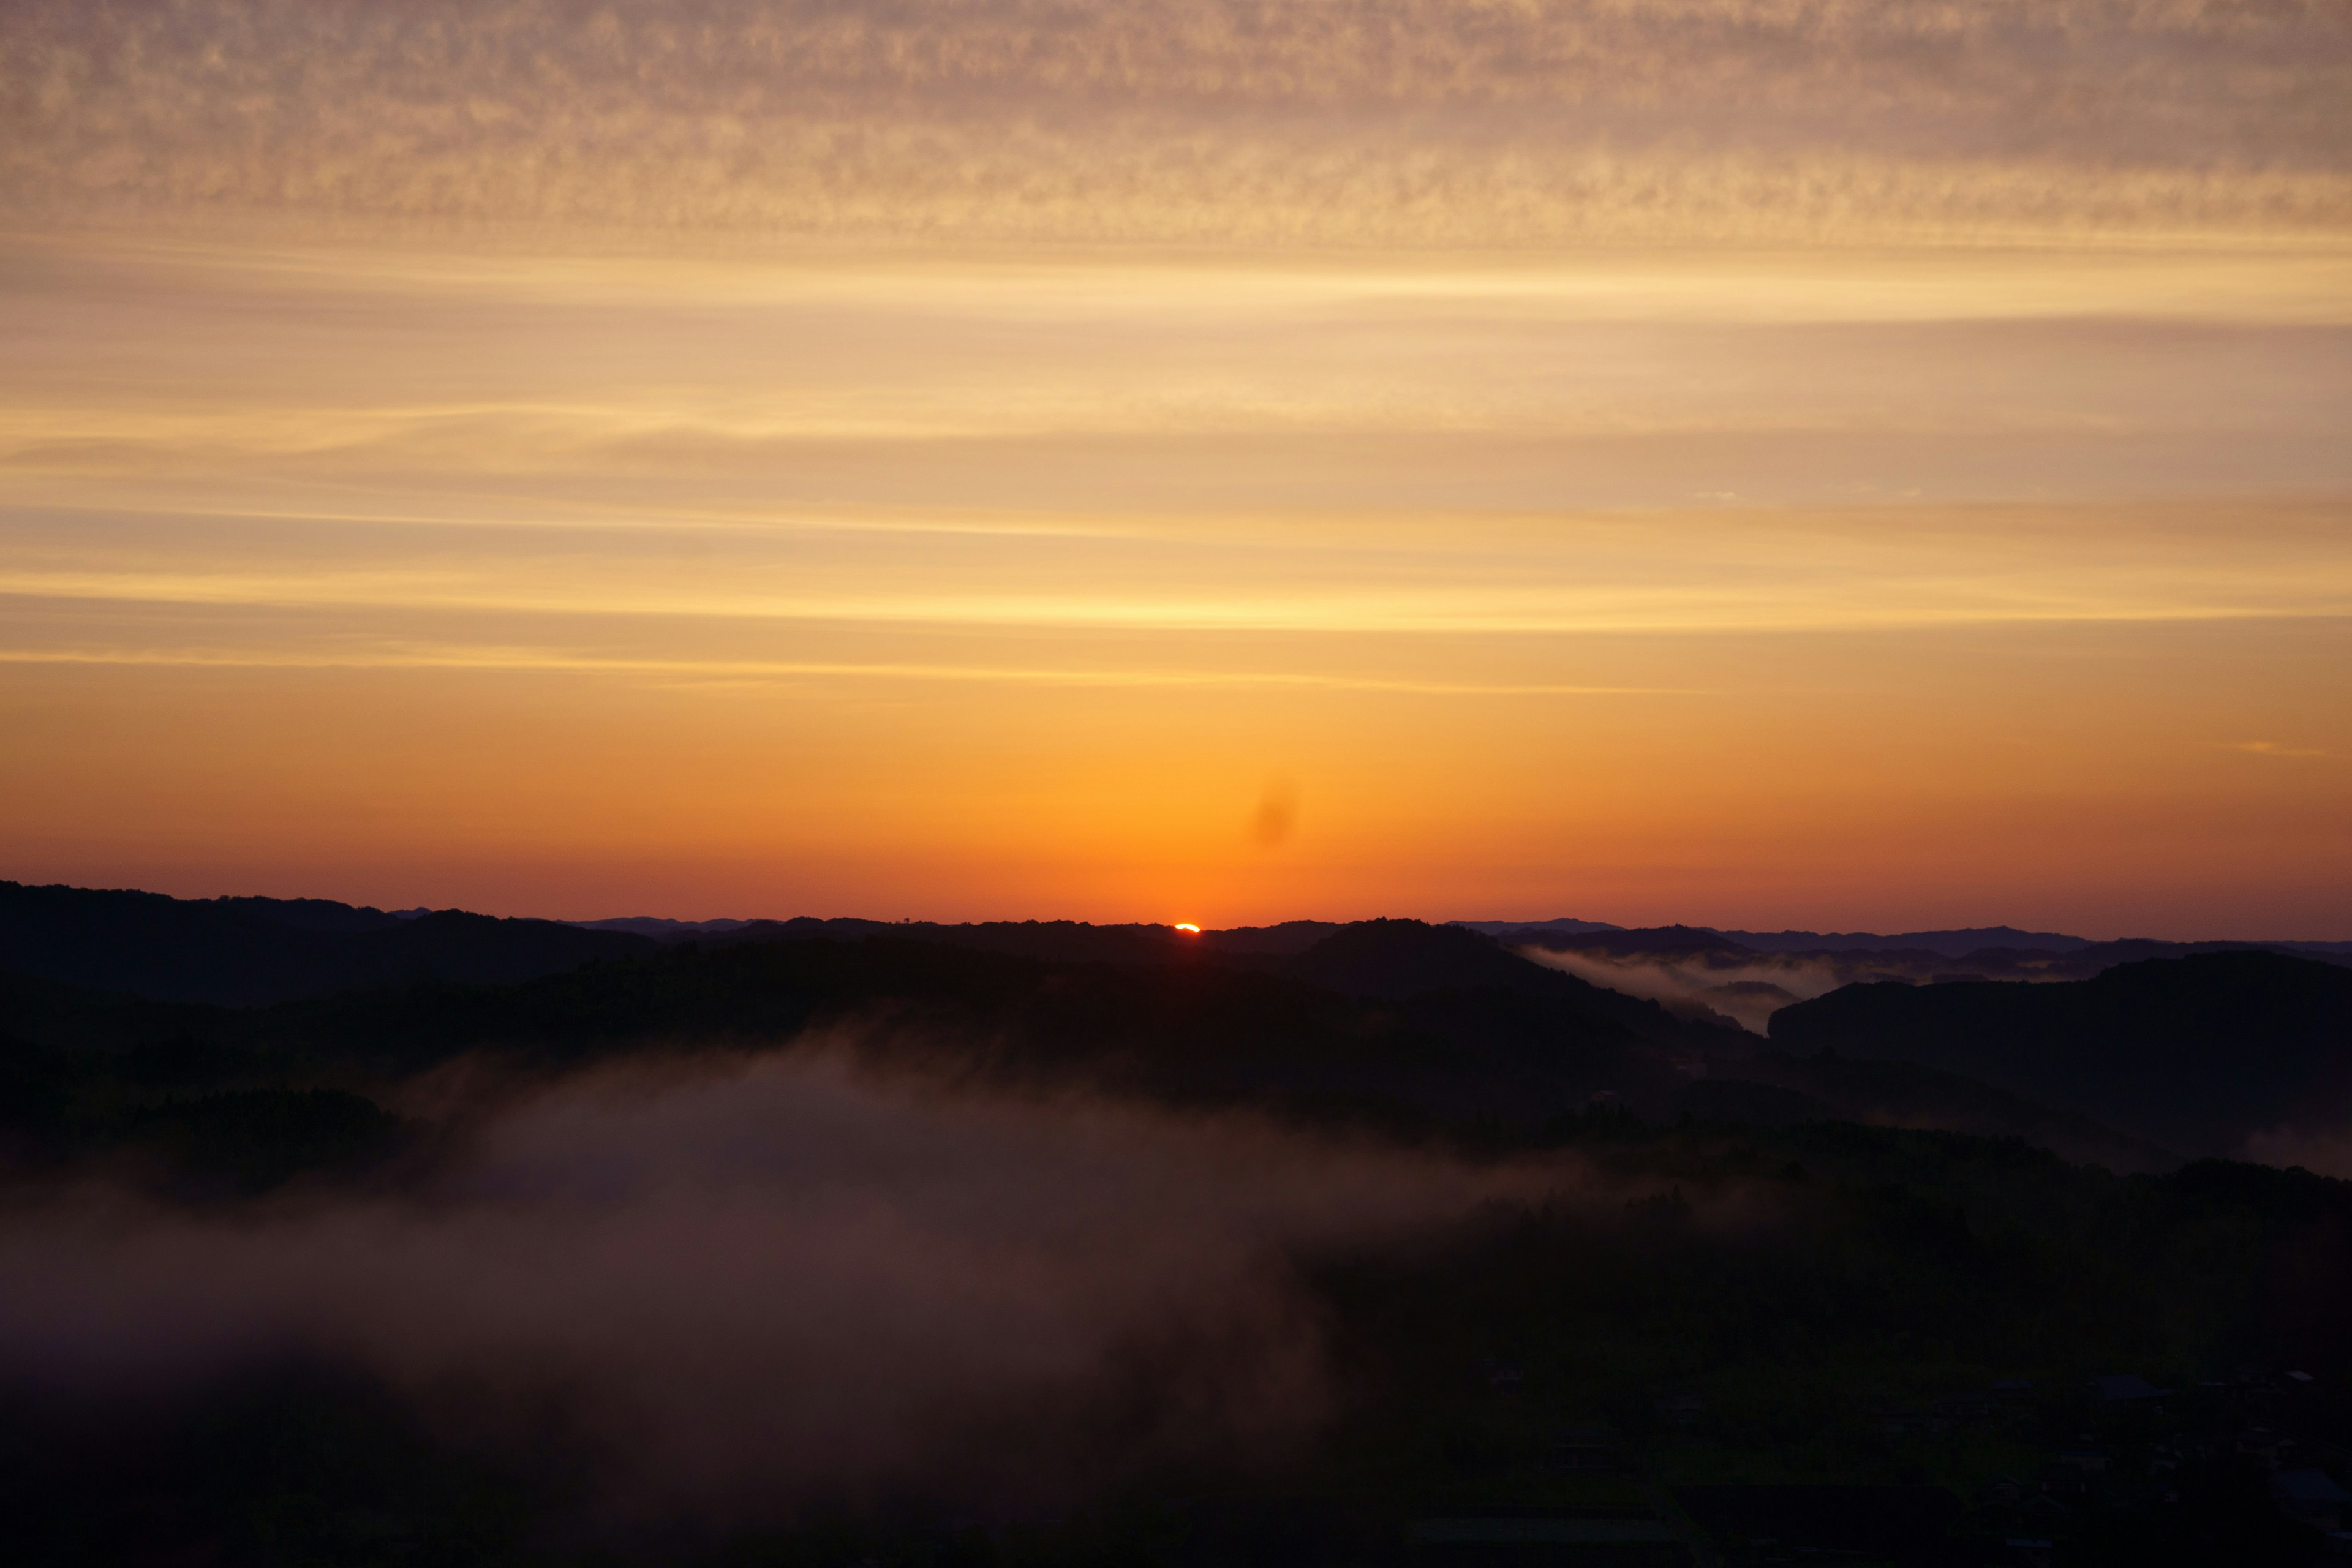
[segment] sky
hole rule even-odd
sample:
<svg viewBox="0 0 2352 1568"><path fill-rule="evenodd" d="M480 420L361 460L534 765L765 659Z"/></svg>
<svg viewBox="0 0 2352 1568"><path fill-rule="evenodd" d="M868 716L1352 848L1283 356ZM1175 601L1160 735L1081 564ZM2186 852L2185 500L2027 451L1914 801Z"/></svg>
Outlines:
<svg viewBox="0 0 2352 1568"><path fill-rule="evenodd" d="M1391 914L1886 930L2001 922L2102 935L2352 938L2352 12L2335 0L1752 0L814 3L0 2L0 876L204 895L254 892L583 918L631 913L1258 921Z"/></svg>

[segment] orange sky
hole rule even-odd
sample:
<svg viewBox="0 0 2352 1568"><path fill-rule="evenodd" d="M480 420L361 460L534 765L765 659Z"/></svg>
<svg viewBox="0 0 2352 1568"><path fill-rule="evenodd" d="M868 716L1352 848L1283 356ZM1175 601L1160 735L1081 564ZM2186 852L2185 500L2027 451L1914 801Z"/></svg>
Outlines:
<svg viewBox="0 0 2352 1568"><path fill-rule="evenodd" d="M24 4L1 14L0 877L554 914L1032 916L1243 921L1389 913L1882 929L2003 921L2104 934L2352 937L2352 17L2334 6L1638 4L944 5L872 14L811 4L289 5L209 0L184 5Z"/></svg>

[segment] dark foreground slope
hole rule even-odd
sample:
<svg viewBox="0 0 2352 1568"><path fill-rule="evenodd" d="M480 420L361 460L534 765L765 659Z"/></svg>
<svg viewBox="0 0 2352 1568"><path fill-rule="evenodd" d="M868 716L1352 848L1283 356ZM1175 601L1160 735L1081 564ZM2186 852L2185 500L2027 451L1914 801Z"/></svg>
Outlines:
<svg viewBox="0 0 2352 1568"><path fill-rule="evenodd" d="M544 1414L522 1423L300 1342L130 1397L54 1371L5 1383L0 1406L0 1500L13 1563L630 1564L908 1568L1347 1565L1721 1563L2320 1564L2327 1543L2275 1500L2277 1478L2321 1469L2352 1436L2352 1359L2340 1312L2352 1286L2352 1184L2250 1166L2202 1163L2165 1176L2120 1177L2000 1141L1834 1124L1753 1131L1651 1127L1592 1113L1487 1145L1487 1153L1568 1159L1582 1173L1566 1192L1495 1207L1434 1235L1279 1260L1337 1401L1307 1441L1231 1465L1194 1451L1040 1502L969 1491L950 1469L768 1511L730 1509L612 1521L598 1513L608 1467L627 1464L627 1432L568 1426L558 1384ZM1083 1436L1113 1446L1130 1429L1189 1420L1204 1375L1234 1376L1213 1346L1140 1343L1108 1368ZM1538 1524L1570 1542L1638 1542L1642 1552L1453 1553L1442 1542L1523 1539ZM201 1236L266 1230L289 1211L256 1204L205 1222ZM1022 1407L973 1438L1043 1449L1036 1413ZM2093 1380L2126 1374L2171 1394L2108 1401ZM2054 1542L2055 1558L2015 1556L2015 1540ZM10 1223L38 1222L40 1208L17 1193ZM298 1214L333 1203L314 1186Z"/></svg>
<svg viewBox="0 0 2352 1568"><path fill-rule="evenodd" d="M2352 1184L2219 1161L2136 1175L2069 1162L2029 1144L2116 1134L1891 1048L1797 1054L1531 966L1474 934L1386 921L1331 932L1303 950L1102 963L884 935L666 946L503 985L416 984L240 1007L144 1000L17 975L0 982L0 1267L53 1255L66 1269L160 1230L201 1306L312 1260L247 1250L272 1236L403 1237L419 1268L515 1204L550 1222L512 1233L525 1267L461 1249L520 1366L565 1366L520 1410L370 1363L334 1336L290 1331L203 1363L173 1360L205 1327L167 1311L156 1275L121 1272L82 1337L17 1342L22 1303L0 1305L0 1503L13 1562L812 1566L1380 1564L1550 1562L1689 1563L1803 1560L1979 1564L2020 1560L2008 1542L2044 1542L2066 1563L2321 1563L2325 1536L2280 1507L2276 1479L2326 1471L2352 1443ZM598 1066L642 1065L564 1124L576 1138L680 1084L840 1051L919 1107L965 1103L1045 1134L1066 1116L1087 1144L1103 1105L1152 1107L1142 1126L1210 1128L1216 1154L1173 1212L1198 1225L1252 1184L1223 1165L1275 1138L1285 1160L1372 1159L1372 1184L1538 1171L1444 1224L1270 1252L1235 1322L1287 1324L1289 1359L1267 1363L1176 1316L1039 1394L968 1410L970 1447L1041 1469L1034 1489L974 1489L952 1463L781 1503L613 1518L599 1511L645 1434L577 1420L572 1400L636 1363L562 1363L568 1335L611 1309L585 1291L531 1319L530 1275L563 1267L566 1215L611 1215L580 1244L654 1281L617 1309L645 1340L747 1313L763 1342L840 1331L746 1289L765 1252L822 1278L834 1253L792 1251L803 1213L865 1215L851 1258L907 1229L899 1188L858 1187L861 1151L796 1122L736 1147L690 1135L667 1151L735 1173L806 1161L814 1174L751 1240L719 1223L758 1189L730 1174L670 1226L631 1228L660 1194L598 1144L567 1185L467 1184L476 1150L541 1095ZM997 1337L929 1306L968 1236L918 1228L898 1268L864 1275L843 1316L937 1322L958 1365ZM1306 1367L1328 1399L1295 1442L1265 1451L1202 1422L1207 1389L1289 1387ZM1017 1189L1020 1249L1090 1275L1055 1238L1123 1191ZM698 1454L740 1415L728 1365L706 1384L624 1384L677 1415ZM133 1381L80 1376L104 1324L147 1321L160 1348ZM1997 1138L1860 1123L1969 1116ZM403 1321L451 1287L420 1279L384 1310ZM2128 1374L2168 1398L2108 1400L2092 1380ZM1051 1269L1004 1278L1004 1299L1054 1288ZM932 1212L986 1214L984 1179ZM864 1363L857 1394L885 1394L891 1369ZM1122 1456L1110 1480L1068 1454ZM2294 991L2268 1022L2294 1033Z"/></svg>
<svg viewBox="0 0 2352 1568"><path fill-rule="evenodd" d="M2318 1135L2352 1124L2352 969L2275 953L2241 951L2123 964L2085 981L2055 984L1955 983L1924 986L1882 984L1850 986L1774 1015L1770 1038L1790 1054L1874 1058L1957 1073L2189 1153L2236 1153L2256 1136L2286 1128Z"/></svg>
<svg viewBox="0 0 2352 1568"><path fill-rule="evenodd" d="M589 931L554 921L498 919L448 910L410 919L326 900L248 898L184 900L141 891L89 889L0 881L0 971L163 1001L251 1005L357 989L435 982L501 984L653 951L648 939L622 932Z"/></svg>
<svg viewBox="0 0 2352 1568"><path fill-rule="evenodd" d="M1708 1121L1774 1126L1840 1121L1950 1131L2022 1142L2071 1160L2122 1172L2168 1172L2183 1163L2179 1154L2149 1140L2126 1134L2081 1112L2058 1110L1970 1078L1907 1061L1824 1054L1806 1058L1769 1050L1725 1067L1710 1077L1685 1086L1678 1105Z"/></svg>

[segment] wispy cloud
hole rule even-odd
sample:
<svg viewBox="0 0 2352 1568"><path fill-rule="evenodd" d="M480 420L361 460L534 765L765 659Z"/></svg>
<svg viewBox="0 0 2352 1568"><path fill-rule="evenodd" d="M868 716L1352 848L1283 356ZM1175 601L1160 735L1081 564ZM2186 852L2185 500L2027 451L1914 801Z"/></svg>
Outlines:
<svg viewBox="0 0 2352 1568"><path fill-rule="evenodd" d="M950 626L1160 632L1458 635L1777 631L2337 616L2352 612L2352 544L2327 507L1941 508L1802 512L1695 510L1549 517L1392 516L1382 529L1328 528L1313 518L1237 526L1034 537L772 530L678 553L660 528L551 539L543 529L317 530L266 520L188 532L149 516L20 524L0 556L0 592L21 601L457 615L524 624ZM562 646L561 634L491 635L475 647Z"/></svg>
<svg viewBox="0 0 2352 1568"><path fill-rule="evenodd" d="M373 5L359 0L204 0L91 6L38 0L11 6L0 67L0 179L21 208L274 214L1034 240L1496 243L1647 236L2340 227L2352 214L2341 106L2352 99L2352 32L2326 0L2255 7L2173 0L1957 7L1915 0L1504 5L1441 0L1303 0L1270 9L1230 0L1141 6L1100 0L981 0L952 5L876 8L821 0Z"/></svg>
<svg viewBox="0 0 2352 1568"><path fill-rule="evenodd" d="M1291 689L1459 697L1655 696L1704 695L1690 689L1656 687L1452 682L1281 671L1013 668L965 665L731 659L633 658L536 648L480 647L366 651L132 648L0 649L0 663L268 669L438 669L513 673L619 675L669 680L779 680L843 679L1087 687Z"/></svg>

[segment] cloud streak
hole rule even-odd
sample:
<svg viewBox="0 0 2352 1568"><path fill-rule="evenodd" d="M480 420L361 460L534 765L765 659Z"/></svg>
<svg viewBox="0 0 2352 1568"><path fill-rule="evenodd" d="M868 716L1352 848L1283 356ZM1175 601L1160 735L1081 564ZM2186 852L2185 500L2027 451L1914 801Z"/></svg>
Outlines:
<svg viewBox="0 0 2352 1568"><path fill-rule="evenodd" d="M951 665L862 664L815 661L622 658L524 647L473 647L371 652L100 648L0 651L0 663L162 666L194 668L444 669L543 674L618 674L672 679L786 680L812 677L898 680L1150 688L1265 687L1445 696L1542 697L1701 695L1686 689L1549 684L1486 684L1311 674L1307 672L1151 669L1019 668Z"/></svg>
<svg viewBox="0 0 2352 1568"><path fill-rule="evenodd" d="M517 632L523 624L849 625L1393 634L1457 634L1856 629L2063 622L2154 622L2343 616L2352 605L2352 547L2329 507L2218 506L2167 508L1927 508L1837 512L1688 511L1557 517L1532 530L1507 519L1399 519L1395 538L1369 541L1318 530L1311 520L1259 530L1255 538L933 539L916 551L890 534L749 537L729 543L722 571L703 556L668 553L659 532L555 552L531 530L372 530L310 535L284 521L215 527L194 548L140 517L20 528L14 561L0 557L0 592L25 601L471 616L504 628L473 647L563 648L559 638ZM632 667L647 652L577 647L581 668L600 658ZM1687 689L1683 682L1558 682L1579 688ZM856 659L780 660L750 653L724 662L859 664ZM404 636L405 647L453 647L457 639Z"/></svg>

